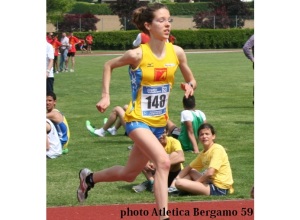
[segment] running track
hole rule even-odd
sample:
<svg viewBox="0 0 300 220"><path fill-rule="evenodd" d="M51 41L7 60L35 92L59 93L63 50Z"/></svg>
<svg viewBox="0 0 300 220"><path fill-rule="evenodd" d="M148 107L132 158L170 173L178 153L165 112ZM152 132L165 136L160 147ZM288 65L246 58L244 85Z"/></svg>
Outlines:
<svg viewBox="0 0 300 220"><path fill-rule="evenodd" d="M120 219L129 220L133 220L137 219L142 220L159 220L158 216L155 215L155 210L159 216L159 211L156 211L155 204L123 204L121 205L110 205L88 206L64 207L53 207L47 208L47 220L122 220ZM169 210L174 213L169 215L171 220L209 220L213 219L220 220L254 220L254 200L251 199L247 200L237 200L194 202L173 203L169 203ZM223 216L214 216L218 213L225 213ZM127 216L120 217L122 213ZM226 212L231 214L231 216L226 215Z"/></svg>

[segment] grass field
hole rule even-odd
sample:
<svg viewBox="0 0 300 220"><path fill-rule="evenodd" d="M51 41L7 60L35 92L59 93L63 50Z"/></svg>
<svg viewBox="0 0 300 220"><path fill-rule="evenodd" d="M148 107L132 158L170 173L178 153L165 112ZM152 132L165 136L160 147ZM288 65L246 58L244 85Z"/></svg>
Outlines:
<svg viewBox="0 0 300 220"><path fill-rule="evenodd" d="M76 194L79 182L78 173L80 169L86 167L95 171L114 165L122 165L126 163L129 152L126 148L133 143L124 134L124 128L120 129L117 136L107 136L103 138L91 136L85 128L85 121L89 120L98 127L102 126L103 120L110 112L114 106L128 103L130 96L129 78L126 67L114 70L111 83L111 105L104 114L99 113L95 107L100 98L102 70L103 63L115 56L80 56L80 51L76 59L75 73L61 73L55 75L54 88L58 98L57 108L63 112L67 118L70 127L71 135L68 154L52 160L47 160L47 207L58 206L74 206L78 205ZM227 150L233 173L235 193L225 197L188 196L170 197L169 201L224 200L242 198L250 198L250 190L254 182L254 107L252 103L253 99L253 71L251 62L247 59L241 51L226 53L199 53L187 54L188 61L198 83L198 87L195 93L197 108L205 113L208 121L214 125L217 131L217 138L216 142L224 146ZM119 182L97 184L90 192L84 205L134 203L154 203L154 197L151 192L135 193L131 190L132 186L144 181L143 175L139 175L133 183ZM183 92L179 86L183 79L179 69L176 74L175 84L170 97L169 110L170 118L179 126L182 107L182 101ZM196 156L191 153L185 153L186 165Z"/></svg>

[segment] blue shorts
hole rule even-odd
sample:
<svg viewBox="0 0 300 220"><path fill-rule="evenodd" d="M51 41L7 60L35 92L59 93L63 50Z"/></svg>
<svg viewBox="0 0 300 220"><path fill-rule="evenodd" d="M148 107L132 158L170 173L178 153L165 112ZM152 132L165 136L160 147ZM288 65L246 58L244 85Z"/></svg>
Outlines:
<svg viewBox="0 0 300 220"><path fill-rule="evenodd" d="M211 183L209 184L210 188L210 195L222 196L227 195L228 191L228 189L222 189L215 186L215 185Z"/></svg>
<svg viewBox="0 0 300 220"><path fill-rule="evenodd" d="M127 122L126 125L126 131L127 135L129 135L131 131L135 130L137 128L145 128L151 130L153 134L157 137L158 140L164 132L165 130L165 126L163 127L152 127L142 122L136 121L132 122Z"/></svg>

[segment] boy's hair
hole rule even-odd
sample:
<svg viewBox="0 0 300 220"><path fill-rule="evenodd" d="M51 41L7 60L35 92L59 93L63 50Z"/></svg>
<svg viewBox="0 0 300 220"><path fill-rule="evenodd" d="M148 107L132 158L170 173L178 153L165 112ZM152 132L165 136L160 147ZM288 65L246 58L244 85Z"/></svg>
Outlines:
<svg viewBox="0 0 300 220"><path fill-rule="evenodd" d="M195 102L195 97L193 96L189 96L187 99L184 95L183 97L183 100L182 100L184 108L188 109L192 109L195 108L196 103Z"/></svg>
<svg viewBox="0 0 300 220"><path fill-rule="evenodd" d="M47 96L51 96L55 101L56 99L56 94L52 91L47 91L46 97Z"/></svg>
<svg viewBox="0 0 300 220"><path fill-rule="evenodd" d="M200 130L205 129L210 129L212 134L215 135L215 133L216 133L214 128L211 124L207 123L204 123L199 126L201 127L199 127L197 132L199 136Z"/></svg>

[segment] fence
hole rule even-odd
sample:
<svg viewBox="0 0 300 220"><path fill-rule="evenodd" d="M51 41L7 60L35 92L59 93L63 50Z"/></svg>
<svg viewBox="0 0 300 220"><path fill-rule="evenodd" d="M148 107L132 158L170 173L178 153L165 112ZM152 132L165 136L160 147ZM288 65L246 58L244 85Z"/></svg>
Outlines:
<svg viewBox="0 0 300 220"><path fill-rule="evenodd" d="M100 19L96 24L96 31L112 31L121 30L122 26L119 20L119 16L105 15L96 15L97 18ZM67 30L62 30L58 22L55 24L47 24L47 32L56 32L67 31L71 30L83 32L86 31L90 31L84 29L84 26L87 21L82 18L78 18L78 21L73 22L68 26ZM197 24L193 21L193 17L184 17L174 16L172 24L172 30L179 30L198 29L194 26ZM244 22L244 26L241 28L254 28L254 18L245 17L243 18L238 16L230 17L230 18L233 23L233 27L236 26L237 28L241 18ZM210 28L218 28L217 22L223 18L217 17L209 17L204 21L209 22ZM126 24L124 28L126 31Z"/></svg>

